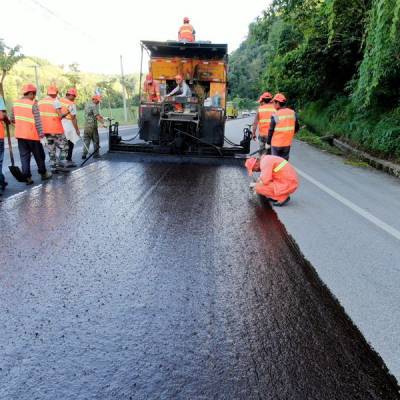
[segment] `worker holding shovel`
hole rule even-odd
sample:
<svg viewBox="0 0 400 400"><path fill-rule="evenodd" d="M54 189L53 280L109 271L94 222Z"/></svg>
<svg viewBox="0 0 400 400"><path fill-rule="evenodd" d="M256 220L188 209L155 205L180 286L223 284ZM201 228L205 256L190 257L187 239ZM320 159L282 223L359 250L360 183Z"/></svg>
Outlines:
<svg viewBox="0 0 400 400"><path fill-rule="evenodd" d="M4 175L2 172L2 167L4 155L4 147L5 129L3 124L8 122L7 119L6 109L4 101L2 97L0 95L0 187L1 191L5 191L4 190L7 185L7 181L6 183Z"/></svg>
<svg viewBox="0 0 400 400"><path fill-rule="evenodd" d="M45 155L41 140L45 140L41 122L40 113L37 102L35 99L37 90L33 84L26 84L22 88L23 97L14 101L10 118L12 123L15 124L15 137L17 138L22 168L22 174L27 185L33 184L30 165L31 156L33 155L37 164L39 172L43 181L51 178L52 174L46 170L45 159Z"/></svg>

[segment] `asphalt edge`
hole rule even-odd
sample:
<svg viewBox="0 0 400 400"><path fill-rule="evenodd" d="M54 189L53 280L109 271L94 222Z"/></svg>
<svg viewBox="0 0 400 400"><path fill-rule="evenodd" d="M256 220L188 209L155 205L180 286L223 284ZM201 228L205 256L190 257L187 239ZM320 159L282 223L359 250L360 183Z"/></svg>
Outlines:
<svg viewBox="0 0 400 400"><path fill-rule="evenodd" d="M336 309L336 312L342 313L349 328L353 329L361 341L366 350L371 352L374 358L374 362L386 373L390 382L399 395L400 393L400 383L389 369L384 360L378 352L368 340L361 330L351 318L337 296L332 292L328 286L319 275L317 270L305 256L293 236L288 231L284 223L279 217L279 212L269 204L269 201L259 195L261 204L265 207L271 207L276 216L278 222L282 227L281 233L288 246L296 257L310 283L323 299L325 299L325 305L332 309Z"/></svg>

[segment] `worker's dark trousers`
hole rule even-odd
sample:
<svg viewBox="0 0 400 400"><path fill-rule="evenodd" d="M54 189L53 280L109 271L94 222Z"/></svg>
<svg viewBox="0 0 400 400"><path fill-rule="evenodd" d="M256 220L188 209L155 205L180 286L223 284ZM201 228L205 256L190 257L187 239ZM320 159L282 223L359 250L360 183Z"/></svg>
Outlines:
<svg viewBox="0 0 400 400"><path fill-rule="evenodd" d="M271 153L272 155L281 157L287 160L289 160L289 155L291 147L292 146L288 146L280 147L272 146L271 149Z"/></svg>
<svg viewBox="0 0 400 400"><path fill-rule="evenodd" d="M18 139L18 146L19 150L22 169L22 172L26 178L30 178L32 176L30 167L31 155L33 155L37 164L39 173L42 174L46 173L45 158L45 153L42 145L40 141L31 140L25 139Z"/></svg>
<svg viewBox="0 0 400 400"><path fill-rule="evenodd" d="M68 161L72 161L72 155L74 147L74 143L68 140L68 151L66 160Z"/></svg>

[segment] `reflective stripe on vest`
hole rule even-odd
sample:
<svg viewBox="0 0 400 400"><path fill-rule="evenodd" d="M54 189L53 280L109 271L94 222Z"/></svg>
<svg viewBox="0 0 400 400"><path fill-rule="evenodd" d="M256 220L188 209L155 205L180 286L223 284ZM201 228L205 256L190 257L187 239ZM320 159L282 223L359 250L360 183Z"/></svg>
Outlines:
<svg viewBox="0 0 400 400"><path fill-rule="evenodd" d="M259 132L260 136L267 136L270 127L271 117L276 111L272 104L267 104L259 107L258 112L259 118L258 122L259 126Z"/></svg>
<svg viewBox="0 0 400 400"><path fill-rule="evenodd" d="M27 99L19 99L13 103L13 110L15 122L15 137L18 139L23 139L39 141L39 137L38 132L35 125L35 121L32 109L34 104L35 104L33 100Z"/></svg>
<svg viewBox="0 0 400 400"><path fill-rule="evenodd" d="M277 173L278 172L287 164L288 164L288 161L287 160L283 160L280 164L273 169L273 172Z"/></svg>
<svg viewBox="0 0 400 400"><path fill-rule="evenodd" d="M55 99L50 97L45 98L39 101L39 108L41 119L43 131L46 134L63 134L64 132L62 125L61 120L58 114L55 109L54 104Z"/></svg>
<svg viewBox="0 0 400 400"><path fill-rule="evenodd" d="M275 147L282 147L291 146L295 132L295 125L296 119L294 111L288 108L284 108L279 110L273 115L276 123L274 131L272 138L271 145Z"/></svg>
<svg viewBox="0 0 400 400"><path fill-rule="evenodd" d="M192 41L194 40L193 27L189 24L183 24L179 30L179 39L186 39L190 41Z"/></svg>
<svg viewBox="0 0 400 400"><path fill-rule="evenodd" d="M62 114L66 114L69 110L69 106L74 104L75 103L70 100L69 100L66 98L62 98L60 101L60 102L62 106ZM65 119L72 120L72 116L73 115L70 114L66 115Z"/></svg>

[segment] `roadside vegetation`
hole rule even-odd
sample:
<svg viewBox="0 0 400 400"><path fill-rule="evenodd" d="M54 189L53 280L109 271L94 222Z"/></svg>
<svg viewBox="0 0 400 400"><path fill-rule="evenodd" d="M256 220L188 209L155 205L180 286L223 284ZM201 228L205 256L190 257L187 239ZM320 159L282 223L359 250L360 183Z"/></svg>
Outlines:
<svg viewBox="0 0 400 400"><path fill-rule="evenodd" d="M61 96L69 87L76 87L78 91L78 95L76 102L78 110L82 110L85 104L98 89L103 97L102 106L106 109L117 109L122 108L123 104L122 95L122 84L120 75L113 75L90 73L80 71L79 64L75 63L68 65L55 65L43 59L35 57L22 55L20 47L10 48L5 44L3 40L0 40L0 66L3 71L3 65L8 66L12 60L12 67L8 69L3 83L4 89L4 96L8 107L13 100L20 96L19 91L23 84L29 82L36 84L36 72L39 83L39 94L42 98L46 93L47 88L50 84L54 84L59 88ZM139 78L138 74L129 74L125 76L124 85L126 89L128 108L130 109L138 104Z"/></svg>
<svg viewBox="0 0 400 400"><path fill-rule="evenodd" d="M351 2L342 0L274 0L272 4L249 28L248 37L230 57L230 80L232 97L256 99L262 91L284 92L299 113L302 123L309 130L299 133L305 140L319 142L318 137L335 136L376 156L396 161L400 160L400 31L400 0L359 0Z"/></svg>

